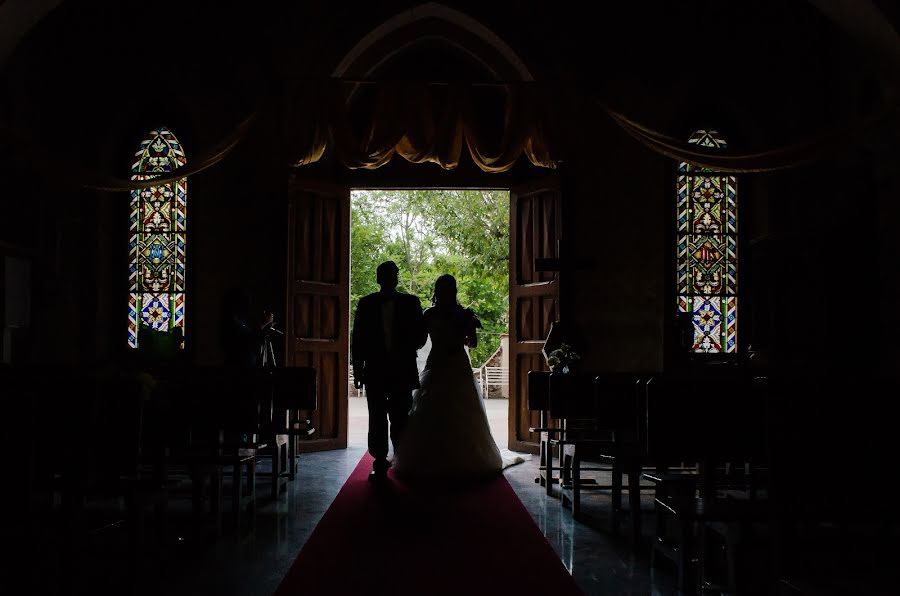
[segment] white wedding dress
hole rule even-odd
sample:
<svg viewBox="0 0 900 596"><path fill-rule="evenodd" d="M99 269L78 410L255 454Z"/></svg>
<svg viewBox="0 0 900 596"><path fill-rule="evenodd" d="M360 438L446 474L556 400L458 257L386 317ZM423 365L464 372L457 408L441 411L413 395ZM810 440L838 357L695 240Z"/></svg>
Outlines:
<svg viewBox="0 0 900 596"><path fill-rule="evenodd" d="M498 474L504 467L523 461L521 457L514 456L503 458L492 436L479 388L475 382L468 353L464 344L466 327L472 316L470 311L459 310L441 313L432 308L426 314L426 323L431 343L431 349L420 377L420 389L415 391L409 422L395 457L394 466L398 477L409 480L456 481L478 480Z"/></svg>

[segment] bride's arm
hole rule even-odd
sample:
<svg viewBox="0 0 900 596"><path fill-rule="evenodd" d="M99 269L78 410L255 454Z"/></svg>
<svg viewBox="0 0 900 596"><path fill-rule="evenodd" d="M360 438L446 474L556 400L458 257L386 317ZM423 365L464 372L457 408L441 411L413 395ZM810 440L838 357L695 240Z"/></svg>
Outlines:
<svg viewBox="0 0 900 596"><path fill-rule="evenodd" d="M477 347L478 343L477 332L477 328L482 326L474 312L467 308L467 314L470 318L466 325L465 339L465 343L468 347L473 348Z"/></svg>

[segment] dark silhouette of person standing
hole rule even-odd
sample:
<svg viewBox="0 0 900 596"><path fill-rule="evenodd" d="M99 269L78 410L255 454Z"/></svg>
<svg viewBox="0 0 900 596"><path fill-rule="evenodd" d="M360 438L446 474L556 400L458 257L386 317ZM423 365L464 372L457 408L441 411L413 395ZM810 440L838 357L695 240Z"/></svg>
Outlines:
<svg viewBox="0 0 900 596"><path fill-rule="evenodd" d="M252 308L250 295L242 289L233 289L226 293L226 297L223 301L221 335L225 365L230 368L254 368L265 365L268 355L266 337L273 323L273 314L263 311L256 317L251 315Z"/></svg>
<svg viewBox="0 0 900 596"><path fill-rule="evenodd" d="M351 356L356 388L365 385L369 413L368 449L374 460L370 481L384 480L391 463L387 460L389 436L395 452L407 423L413 390L419 387L418 369L416 363L416 351L424 345L427 337L420 300L415 296L398 292L398 266L392 261L387 261L378 266L375 276L381 290L363 297L359 301L354 319L351 343Z"/></svg>

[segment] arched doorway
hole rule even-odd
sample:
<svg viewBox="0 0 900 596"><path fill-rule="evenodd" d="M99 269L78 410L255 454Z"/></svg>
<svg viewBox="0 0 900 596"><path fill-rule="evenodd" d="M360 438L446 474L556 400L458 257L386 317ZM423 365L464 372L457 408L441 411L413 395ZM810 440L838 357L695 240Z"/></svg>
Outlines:
<svg viewBox="0 0 900 596"><path fill-rule="evenodd" d="M488 174L463 161L451 172L430 164L416 165L395 159L384 166L369 170L336 168L315 177L299 168L292 173L289 185L290 217L288 268L286 364L314 366L319 372L318 409L313 415L318 437L306 443L307 450L343 448L347 446L349 306L349 230L351 189L427 188L431 189L484 188L510 190L509 411L509 449L536 452L538 440L528 430L538 422L528 407L525 391L527 370L542 370L545 365L540 352L551 323L559 317L559 271L539 271L535 266L536 258L558 259L561 240L561 198L558 179L524 162L501 174ZM365 83L375 80L463 81L532 82L534 78L512 49L486 27L459 12L431 2L391 18L358 42L333 71L335 76L349 82L347 105L366 95Z"/></svg>

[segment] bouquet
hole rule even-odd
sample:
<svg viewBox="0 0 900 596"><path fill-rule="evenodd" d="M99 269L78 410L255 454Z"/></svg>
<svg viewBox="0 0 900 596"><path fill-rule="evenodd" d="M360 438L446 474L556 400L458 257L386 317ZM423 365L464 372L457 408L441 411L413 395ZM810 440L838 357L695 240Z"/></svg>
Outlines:
<svg viewBox="0 0 900 596"><path fill-rule="evenodd" d="M555 349L549 354L547 362L551 369L554 370L559 366L561 368L561 372L566 373L570 372L570 369L574 363L581 359L580 355L568 344L562 343L559 348Z"/></svg>

